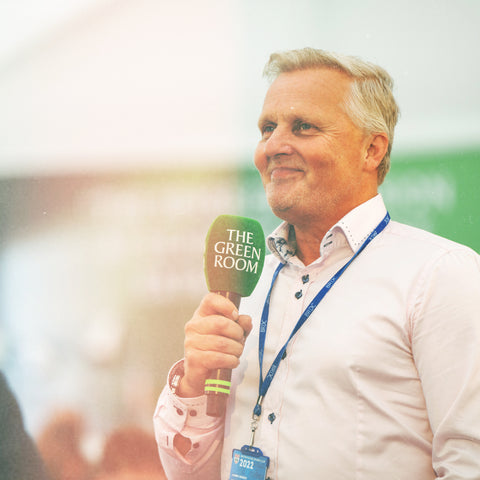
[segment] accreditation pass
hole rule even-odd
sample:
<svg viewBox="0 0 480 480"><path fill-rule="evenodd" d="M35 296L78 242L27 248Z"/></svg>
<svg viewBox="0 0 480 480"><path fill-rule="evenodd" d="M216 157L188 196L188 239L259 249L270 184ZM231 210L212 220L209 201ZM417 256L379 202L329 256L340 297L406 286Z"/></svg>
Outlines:
<svg viewBox="0 0 480 480"><path fill-rule="evenodd" d="M232 453L232 463L229 480L265 480L269 463L269 458L263 455L260 449L250 446L244 445L241 450L234 449Z"/></svg>

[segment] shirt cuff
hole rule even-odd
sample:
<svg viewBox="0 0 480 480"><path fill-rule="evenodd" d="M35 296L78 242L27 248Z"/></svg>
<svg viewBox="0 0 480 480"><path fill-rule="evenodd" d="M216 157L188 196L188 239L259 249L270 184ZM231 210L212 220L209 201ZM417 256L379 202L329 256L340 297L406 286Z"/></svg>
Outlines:
<svg viewBox="0 0 480 480"><path fill-rule="evenodd" d="M173 385L175 377L183 375L183 359L172 367L168 375L168 382L161 394L155 411L154 420L158 447L169 452L175 456L179 456L179 452L175 451L173 442L175 435L179 433L191 441L192 447L183 459L187 463L197 463L200 458L208 456L213 445L217 444L223 428L223 418L211 417L206 414L207 402L207 395L191 398L178 397L175 393L175 385Z"/></svg>

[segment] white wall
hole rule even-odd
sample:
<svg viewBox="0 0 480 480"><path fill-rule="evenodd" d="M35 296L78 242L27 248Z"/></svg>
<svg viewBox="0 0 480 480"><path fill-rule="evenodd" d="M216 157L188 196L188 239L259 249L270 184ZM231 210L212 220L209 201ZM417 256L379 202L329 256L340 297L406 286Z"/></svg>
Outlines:
<svg viewBox="0 0 480 480"><path fill-rule="evenodd" d="M0 16L3 47L0 51L0 175L25 174L93 169L155 167L161 165L201 163L213 165L248 158L257 139L256 120L266 85L260 74L270 51L308 45L357 55L385 66L396 79L396 92L402 111L396 139L397 149L478 146L480 135L480 93L478 87L480 64L475 53L480 43L480 3L473 0L419 0L397 2L341 0L335 2L320 0L201 0L166 1L162 0L47 0L42 2L3 0Z"/></svg>

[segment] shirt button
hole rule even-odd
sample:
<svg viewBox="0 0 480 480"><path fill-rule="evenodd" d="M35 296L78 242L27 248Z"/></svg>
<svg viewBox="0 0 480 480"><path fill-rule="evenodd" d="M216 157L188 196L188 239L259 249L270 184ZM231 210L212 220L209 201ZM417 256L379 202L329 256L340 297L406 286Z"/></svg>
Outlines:
<svg viewBox="0 0 480 480"><path fill-rule="evenodd" d="M309 275L307 274L303 276L302 277L302 281L304 284L308 282L309 282Z"/></svg>
<svg viewBox="0 0 480 480"><path fill-rule="evenodd" d="M272 425L276 418L276 417L274 413L272 411L272 413L268 415L268 419Z"/></svg>
<svg viewBox="0 0 480 480"><path fill-rule="evenodd" d="M300 299L301 298L303 294L301 290L299 292L298 290L295 294L296 299Z"/></svg>
<svg viewBox="0 0 480 480"><path fill-rule="evenodd" d="M182 410L179 408L177 408L176 411L178 415L182 415L184 414L183 410Z"/></svg>
<svg viewBox="0 0 480 480"><path fill-rule="evenodd" d="M199 448L199 446L200 446L198 442L195 443L191 446L195 449Z"/></svg>
<svg viewBox="0 0 480 480"><path fill-rule="evenodd" d="M197 416L197 412L196 410L192 410L189 412L190 416L194 417Z"/></svg>

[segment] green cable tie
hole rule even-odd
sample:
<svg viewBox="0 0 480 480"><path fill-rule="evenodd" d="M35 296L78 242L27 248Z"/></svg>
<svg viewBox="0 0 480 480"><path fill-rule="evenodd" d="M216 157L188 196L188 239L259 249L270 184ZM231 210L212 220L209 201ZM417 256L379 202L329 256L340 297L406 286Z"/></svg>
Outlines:
<svg viewBox="0 0 480 480"><path fill-rule="evenodd" d="M229 389L219 388L221 387L206 386L204 390L206 392L216 392L221 393L230 394L230 390Z"/></svg>
<svg viewBox="0 0 480 480"><path fill-rule="evenodd" d="M206 379L205 384L208 385L220 385L229 387L231 386L231 382L230 381L211 379Z"/></svg>

